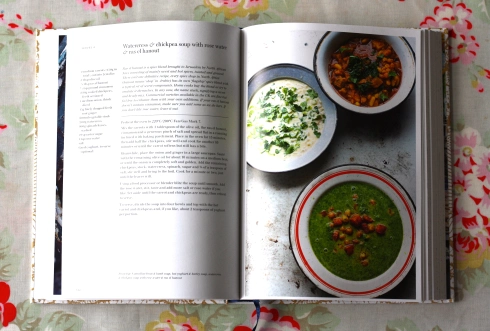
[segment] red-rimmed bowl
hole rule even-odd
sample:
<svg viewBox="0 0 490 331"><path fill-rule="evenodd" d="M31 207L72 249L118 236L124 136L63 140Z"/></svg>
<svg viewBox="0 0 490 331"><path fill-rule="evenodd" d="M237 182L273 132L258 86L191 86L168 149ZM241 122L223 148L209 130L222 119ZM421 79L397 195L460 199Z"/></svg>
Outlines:
<svg viewBox="0 0 490 331"><path fill-rule="evenodd" d="M331 169L313 180L300 194L293 208L290 221L290 240L294 256L300 268L311 281L319 288L333 295L340 297L348 297L369 298L376 297L385 293L397 286L410 270L415 258L415 229L416 220L415 209L412 201L401 185L394 179L382 171L371 167L360 165L346 165ZM336 186L348 182L359 182L369 184L384 192L394 203L401 217L403 229L403 236L400 250L393 264L385 271L375 278L359 281L350 280L339 277L327 269L319 260L315 254L309 236L309 225L311 213L316 203L324 193Z"/></svg>

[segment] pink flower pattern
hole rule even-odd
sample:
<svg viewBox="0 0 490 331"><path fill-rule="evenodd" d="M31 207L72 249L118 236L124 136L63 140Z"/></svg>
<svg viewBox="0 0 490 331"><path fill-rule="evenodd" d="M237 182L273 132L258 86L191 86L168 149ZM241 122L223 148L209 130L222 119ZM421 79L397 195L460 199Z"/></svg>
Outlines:
<svg viewBox="0 0 490 331"><path fill-rule="evenodd" d="M222 14L228 19L232 19L236 17L244 17L250 14L254 14L260 11L266 10L269 6L268 0L204 0L203 5L209 8L212 13L217 15Z"/></svg>
<svg viewBox="0 0 490 331"><path fill-rule="evenodd" d="M15 305L9 302L8 302L10 295L10 286L5 282L0 282L0 323L3 327L7 327L11 321L12 322L15 319L17 311Z"/></svg>
<svg viewBox="0 0 490 331"><path fill-rule="evenodd" d="M489 220L490 212L490 150L482 144L482 140L478 131L471 128L466 128L456 133L454 138L453 201L454 246L456 253L456 265L457 269L476 268L481 266L484 260L490 258L490 224Z"/></svg>
<svg viewBox="0 0 490 331"><path fill-rule="evenodd" d="M474 36L461 34L454 37L456 46L450 45L449 50L450 48L450 54L451 62L456 62L460 61L466 65L471 64L476 57L477 56L477 52L480 47Z"/></svg>
<svg viewBox="0 0 490 331"><path fill-rule="evenodd" d="M489 210L490 208L490 186L483 184L482 187L482 189L484 193L482 197L481 203L482 209Z"/></svg>
<svg viewBox="0 0 490 331"><path fill-rule="evenodd" d="M483 153L481 156L480 164L476 164L476 170L475 172L479 180L483 182L486 181L488 185L489 182L490 184L490 152L486 152L488 153Z"/></svg>
<svg viewBox="0 0 490 331"><path fill-rule="evenodd" d="M196 317L192 316L188 316L176 314L171 311L165 311L160 314L159 319L148 323L146 326L145 331L172 331L176 330L185 331L204 331L204 326L202 322Z"/></svg>
<svg viewBox="0 0 490 331"><path fill-rule="evenodd" d="M0 25L6 25L10 30L18 32L26 32L31 35L33 35L35 29L53 29L53 24L50 20L46 20L42 21L38 20L36 22L36 26L34 27L30 26L23 22L23 16L17 13L13 18L6 20L5 15L2 11L0 14ZM1 122L0 124L0 131L1 129Z"/></svg>
<svg viewBox="0 0 490 331"><path fill-rule="evenodd" d="M465 34L472 29L473 25L470 20L472 13L471 9L467 8L464 3L459 3L455 6L447 2L439 6L434 7L434 17L428 15L422 23L421 22L421 27L430 28L446 28L451 30L455 33L461 34Z"/></svg>
<svg viewBox="0 0 490 331"><path fill-rule="evenodd" d="M469 231L478 227L480 227L477 217L477 209L482 200L483 192L482 188L479 184L479 180L472 174L463 175L463 172L456 167L454 175L453 189L454 195L454 222L456 230L461 229L467 230Z"/></svg>
<svg viewBox="0 0 490 331"><path fill-rule="evenodd" d="M78 3L82 3L84 5L84 9L87 10L103 10L108 8L112 5L114 7L118 7L122 12L127 6L127 8L131 8L133 4L131 0L77 0Z"/></svg>
<svg viewBox="0 0 490 331"><path fill-rule="evenodd" d="M460 63L469 67L468 72L469 73L471 86L480 93L483 93L485 89L483 83L479 77L484 77L490 80L490 70L475 64L480 46L475 36L470 33L473 28L472 18L473 12L465 3L461 2L455 4L447 0L438 0L441 4L434 7L433 15L425 17L420 26L426 28L445 28L449 30L449 50L451 63Z"/></svg>
<svg viewBox="0 0 490 331"><path fill-rule="evenodd" d="M454 161L454 166L460 168L463 172L465 174L472 172L472 168L475 164L476 166L474 150L477 145L481 142L481 138L477 130L471 129L463 129L462 131L455 134L454 143L454 153L453 157Z"/></svg>
<svg viewBox="0 0 490 331"><path fill-rule="evenodd" d="M269 309L266 307L261 307L259 320L257 326L257 330L270 331L295 331L300 330L300 324L291 316L280 316L279 311L274 308ZM245 326L241 325L234 328L234 331L252 331L252 328L249 326ZM255 324L257 316L257 312L253 311L250 321L251 325Z"/></svg>

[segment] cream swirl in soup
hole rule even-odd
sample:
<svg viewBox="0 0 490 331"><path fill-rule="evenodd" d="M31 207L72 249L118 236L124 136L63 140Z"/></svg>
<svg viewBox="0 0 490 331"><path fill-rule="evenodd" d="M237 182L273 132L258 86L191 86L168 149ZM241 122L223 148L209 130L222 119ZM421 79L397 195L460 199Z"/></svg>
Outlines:
<svg viewBox="0 0 490 331"><path fill-rule="evenodd" d="M286 159L300 156L309 150L319 139L325 122L325 112L321 101L317 93L308 85L293 79L280 79L267 84L258 90L249 103L247 122L247 135L250 152L257 152L273 157Z"/></svg>

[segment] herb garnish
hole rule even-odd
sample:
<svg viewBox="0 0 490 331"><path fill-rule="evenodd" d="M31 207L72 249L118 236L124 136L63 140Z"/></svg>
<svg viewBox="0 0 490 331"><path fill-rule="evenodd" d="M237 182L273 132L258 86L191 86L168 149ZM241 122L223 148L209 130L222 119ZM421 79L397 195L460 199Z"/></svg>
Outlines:
<svg viewBox="0 0 490 331"><path fill-rule="evenodd" d="M378 66L377 61L371 62L370 58L364 58L362 59L356 56L350 56L347 68L350 76L349 79L352 83L354 83L361 93L365 93L372 83L359 83L364 79L370 77L379 77Z"/></svg>
<svg viewBox="0 0 490 331"><path fill-rule="evenodd" d="M263 148L263 152L273 155L281 154L288 155L299 149L302 141L307 140L309 131L318 138L322 135L319 129L319 124L325 122L325 116L322 110L319 109L320 102L317 92L310 88L300 94L296 87L287 87L279 85L271 84L272 86L264 93L258 96L258 102L251 104L248 114L247 126L249 131L248 137L254 137L261 140Z"/></svg>
<svg viewBox="0 0 490 331"><path fill-rule="evenodd" d="M384 94L386 93L381 92L379 95L379 96L381 100L382 101L384 102L385 101L389 98L388 95Z"/></svg>
<svg viewBox="0 0 490 331"><path fill-rule="evenodd" d="M312 89L308 89L307 92L308 96L313 99L318 97L318 94Z"/></svg>
<svg viewBox="0 0 490 331"><path fill-rule="evenodd" d="M370 82L364 82L366 83L358 84L357 87L361 93L366 93L369 88L371 87L372 83Z"/></svg>

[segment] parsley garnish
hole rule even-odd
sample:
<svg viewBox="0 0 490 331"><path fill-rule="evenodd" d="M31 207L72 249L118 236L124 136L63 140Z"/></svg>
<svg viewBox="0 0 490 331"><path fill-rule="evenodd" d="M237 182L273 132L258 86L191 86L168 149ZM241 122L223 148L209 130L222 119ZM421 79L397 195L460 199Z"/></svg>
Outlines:
<svg viewBox="0 0 490 331"><path fill-rule="evenodd" d="M318 94L312 89L308 89L307 92L308 96L313 99L318 97Z"/></svg>
<svg viewBox="0 0 490 331"><path fill-rule="evenodd" d="M347 70L350 76L349 79L352 83L356 84L356 86L361 93L365 93L371 85L371 82L359 83L359 82L368 77L378 77L379 75L377 62L371 62L369 58L362 59L356 56L350 56L348 65Z"/></svg>
<svg viewBox="0 0 490 331"><path fill-rule="evenodd" d="M369 76L373 77L378 77L379 75L378 69L377 71L378 66L376 62L372 62L366 67L365 71L366 77Z"/></svg>
<svg viewBox="0 0 490 331"><path fill-rule="evenodd" d="M359 79L362 75L363 69L361 60L359 57L350 55L349 60L347 68L351 78Z"/></svg>
<svg viewBox="0 0 490 331"><path fill-rule="evenodd" d="M365 93L371 86L372 85L371 82L364 82L366 83L358 84L357 86L359 90L361 93Z"/></svg>

